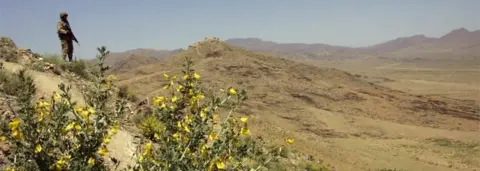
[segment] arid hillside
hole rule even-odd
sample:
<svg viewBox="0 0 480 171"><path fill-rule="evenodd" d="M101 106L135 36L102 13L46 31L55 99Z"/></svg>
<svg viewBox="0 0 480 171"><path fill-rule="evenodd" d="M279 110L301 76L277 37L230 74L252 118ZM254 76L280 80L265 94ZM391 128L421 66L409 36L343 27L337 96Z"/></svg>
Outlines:
<svg viewBox="0 0 480 171"><path fill-rule="evenodd" d="M450 169L448 164L436 165L427 164L423 159L416 159L413 153L404 154L410 163L384 164L392 159L375 156L366 158L350 148L374 148L369 145L363 146L359 145L367 139L383 144L381 148L389 149L385 139L421 141L434 137L472 139L478 138L480 116L478 107L474 101L435 97L413 95L409 93L397 91L374 84L344 71L331 68L321 68L289 60L251 52L244 49L231 46L219 41L203 41L165 61L132 69L118 75L119 84L127 85L138 94L152 97L162 92L162 87L165 82L164 73L180 75L180 68L186 55L195 61L195 67L208 87L218 89L232 86L246 89L249 99L240 112L252 116L254 133L274 143L282 140L286 136L291 136L297 139L296 147L300 152L321 158L342 170L350 170L355 168L363 170L387 166L396 166L406 168L424 168L425 170L452 170L473 167L460 164L455 159ZM355 155L359 159L349 160L343 155ZM357 146L347 147L343 145L356 142ZM378 151L368 151L364 153L378 153ZM479 168L478 164L473 168Z"/></svg>
<svg viewBox="0 0 480 171"><path fill-rule="evenodd" d="M114 68L118 68L127 69L146 64L148 64L153 61L158 60L164 60L175 55L176 54L182 51L181 49L173 50L172 51L168 50L160 50L152 49L136 48L138 49L134 49L123 52L117 52L111 53L105 61L106 64L113 67ZM128 65L130 66L125 66L125 62L126 63L134 63L133 65L129 64ZM124 66L120 67L120 65L124 65Z"/></svg>

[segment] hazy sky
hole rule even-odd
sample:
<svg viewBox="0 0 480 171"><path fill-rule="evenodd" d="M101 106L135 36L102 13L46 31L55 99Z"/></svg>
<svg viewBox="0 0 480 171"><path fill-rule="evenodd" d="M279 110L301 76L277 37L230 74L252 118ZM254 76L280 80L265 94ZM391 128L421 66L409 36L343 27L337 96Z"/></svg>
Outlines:
<svg viewBox="0 0 480 171"><path fill-rule="evenodd" d="M367 46L399 37L420 34L437 37L444 35L454 29L462 27L471 30L480 30L480 0L341 0L324 1L320 0L207 0L178 0L172 1L154 0L35 0L0 0L0 36L7 36L13 39L18 46L29 48L36 52L60 53L60 45L56 32L56 25L61 11L68 11L70 23L82 46L75 45L76 56L83 58L92 58L96 53L96 46L105 45L112 51L121 51L138 48L172 49L183 48L208 36L216 36L222 39L253 37L280 42L323 43L335 45L352 46Z"/></svg>

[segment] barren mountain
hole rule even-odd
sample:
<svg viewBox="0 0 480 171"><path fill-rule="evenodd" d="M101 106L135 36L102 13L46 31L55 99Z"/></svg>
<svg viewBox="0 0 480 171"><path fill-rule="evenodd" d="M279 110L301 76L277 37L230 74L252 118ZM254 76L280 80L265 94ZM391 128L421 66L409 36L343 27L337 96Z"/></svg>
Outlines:
<svg viewBox="0 0 480 171"><path fill-rule="evenodd" d="M143 59L139 61L151 61L156 59L157 60L163 60L172 56L182 51L182 49L178 49L170 51L171 50L162 50L150 49L138 48L136 49L130 50L123 52L113 52L106 58L105 63L110 66L115 67L123 63L129 63L125 61L128 61L132 59L136 60L140 57ZM133 59L132 56L136 56ZM152 58L148 60L147 59L147 58ZM143 63L146 64L148 63Z"/></svg>
<svg viewBox="0 0 480 171"><path fill-rule="evenodd" d="M141 56L140 56L133 54L129 56L129 57L119 61L116 61L116 63L112 65L109 66L111 66L111 70L110 71L114 73L119 73L127 71L134 68L150 64L155 63L161 61L161 59L151 57Z"/></svg>
<svg viewBox="0 0 480 171"><path fill-rule="evenodd" d="M456 29L445 35L439 38L427 37L423 35L416 35L408 37L402 37L382 43L367 47L353 48L323 44L282 43L278 43L270 41L266 41L256 38L234 39L225 40L229 44L246 48L253 51L264 52L270 52L276 55L290 59L334 59L357 58L373 57L392 58L424 58L429 59L442 58L475 57L480 53L480 30L476 31L469 31L464 28Z"/></svg>
<svg viewBox="0 0 480 171"><path fill-rule="evenodd" d="M166 81L163 77L163 73L174 74L179 74L185 56L191 56L195 62L194 68L198 71L203 81L208 87L217 89L229 87L229 85L247 90L249 98L245 106L238 111L246 115L250 115L254 134L262 136L272 142L282 141L283 137L294 137L296 141L295 148L306 154L323 157L327 163L338 164L341 171L367 167L357 160L353 163L340 155L340 151L329 151L334 146L325 146L324 138L354 138L390 139L405 138L419 138L418 135L407 135L404 131L410 132L421 129L438 129L438 133L424 135L428 137L439 135L446 131L473 131L467 135L473 137L474 132L479 130L478 124L480 120L479 112L473 101L417 96L376 85L343 71L330 68L322 68L248 51L242 48L233 47L221 42L202 42L164 62L143 66L118 75L119 83L131 86L139 94L151 97L166 93L161 87ZM401 129L365 125L361 122L403 125ZM393 131L387 129L398 129Z"/></svg>

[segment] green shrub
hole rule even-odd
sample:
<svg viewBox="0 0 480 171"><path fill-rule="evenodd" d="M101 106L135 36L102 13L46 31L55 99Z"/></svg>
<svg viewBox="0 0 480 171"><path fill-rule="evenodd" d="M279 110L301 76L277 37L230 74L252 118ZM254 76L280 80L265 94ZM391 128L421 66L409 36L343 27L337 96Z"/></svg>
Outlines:
<svg viewBox="0 0 480 171"><path fill-rule="evenodd" d="M2 135L0 139L12 149L7 156L7 165L1 169L6 170L93 170L108 170L107 166L104 162L102 158L108 151L106 145L119 128L119 124L117 120L123 113L124 102L116 100L110 105L112 96L111 81L105 77L99 77L90 91L85 93L86 101L88 105L82 106L73 101L69 92L70 87L63 84L59 84L60 93L56 93L49 99L37 101L33 98L36 92L32 79L23 71L15 76L19 81L18 90L16 96L20 109L12 112L17 115L13 120L1 123L2 127ZM108 51L103 47L98 49L100 53L98 57L102 62Z"/></svg>
<svg viewBox="0 0 480 171"><path fill-rule="evenodd" d="M78 60L80 61L74 61L70 63L66 63L62 65L60 65L60 68L65 71L69 71L76 74L77 75L87 80L91 80L92 79L90 73L88 72L86 63L82 60Z"/></svg>
<svg viewBox="0 0 480 171"><path fill-rule="evenodd" d="M246 117L233 117L233 112L240 107L243 101L247 99L246 91L228 87L226 91L219 94L205 95L200 79L200 75L192 69L192 61L188 57L183 72L184 76L180 79L175 76L164 75L169 83L163 86L170 91L169 96L158 96L153 99L153 116L146 117L144 123L158 122L158 124L143 124L140 129L146 134L141 152L139 155L137 164L132 168L135 170L251 170L265 169L269 163L278 161L282 147L267 149L252 138L251 139ZM229 111L221 121L219 113L221 108ZM159 124L163 126L155 128Z"/></svg>
<svg viewBox="0 0 480 171"><path fill-rule="evenodd" d="M118 96L122 98L127 99L133 102L135 102L139 100L135 93L128 88L128 86L124 85L123 85L119 87Z"/></svg>
<svg viewBox="0 0 480 171"><path fill-rule="evenodd" d="M17 72L19 73L11 73L2 69L0 71L0 91L6 94L11 95L16 95L20 92L19 86L20 88L22 83L19 77L19 75L21 75L25 74L26 70L21 70Z"/></svg>
<svg viewBox="0 0 480 171"><path fill-rule="evenodd" d="M73 73L79 76L84 79L88 80L92 80L94 76L90 73L89 69L94 66L87 65L89 64L83 60L77 60L73 61L70 63L66 62L63 58L57 55L53 54L44 54L42 57L44 62L52 64L56 65L55 66L55 68L53 72L57 74L58 75L60 75L58 69L56 68L59 68L64 71L68 71ZM41 71L43 70L38 70Z"/></svg>

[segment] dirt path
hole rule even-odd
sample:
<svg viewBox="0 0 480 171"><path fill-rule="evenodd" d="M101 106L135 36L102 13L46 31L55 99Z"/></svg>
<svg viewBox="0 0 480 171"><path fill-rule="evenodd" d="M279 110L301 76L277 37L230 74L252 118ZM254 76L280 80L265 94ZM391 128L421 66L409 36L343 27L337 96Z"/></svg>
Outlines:
<svg viewBox="0 0 480 171"><path fill-rule="evenodd" d="M125 130L119 130L117 134L113 137L110 143L107 147L110 152L110 156L121 161L118 168L119 169L125 168L129 164L133 165L135 163L135 159L132 158L134 152L136 148L133 137L131 133ZM58 85L61 83L68 84L68 80L61 77L46 73L31 70L27 70L27 72L34 80L35 85L37 88L37 95L47 97L51 96L54 91L60 92ZM82 105L85 104L82 94L78 90L73 84L71 84L72 88L70 91L73 100ZM3 62L4 68L8 71L15 72L25 67L21 65L14 63L7 62Z"/></svg>
<svg viewBox="0 0 480 171"><path fill-rule="evenodd" d="M56 92L60 92L60 90L57 86L61 83L69 83L66 79L46 73L34 71L32 70L27 70L27 73L34 79L34 83L37 88L37 94L39 97L42 96L47 97L51 96L54 91ZM16 72L24 68L24 66L15 63L3 62L3 66L7 71ZM72 89L70 90L72 95L73 100L80 104L85 104L81 94L77 89L77 88L72 85Z"/></svg>

